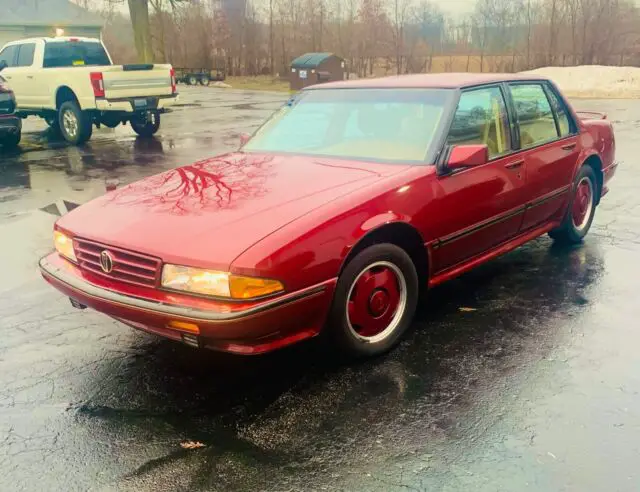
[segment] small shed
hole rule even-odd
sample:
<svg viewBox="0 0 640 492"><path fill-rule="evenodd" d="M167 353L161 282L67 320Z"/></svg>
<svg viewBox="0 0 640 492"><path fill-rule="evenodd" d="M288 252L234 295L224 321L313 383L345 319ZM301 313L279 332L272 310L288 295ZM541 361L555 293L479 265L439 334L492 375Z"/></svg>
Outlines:
<svg viewBox="0 0 640 492"><path fill-rule="evenodd" d="M307 53L293 60L291 64L290 83L290 90L299 90L305 87L325 82L336 81L345 79L346 69L345 60L332 53Z"/></svg>

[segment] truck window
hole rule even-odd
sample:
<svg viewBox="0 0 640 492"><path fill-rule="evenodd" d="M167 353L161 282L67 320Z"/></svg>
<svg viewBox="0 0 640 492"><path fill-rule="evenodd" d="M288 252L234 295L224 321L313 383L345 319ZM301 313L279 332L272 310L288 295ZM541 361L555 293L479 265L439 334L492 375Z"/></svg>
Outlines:
<svg viewBox="0 0 640 492"><path fill-rule="evenodd" d="M110 61L102 45L96 42L76 41L69 41L67 42L49 42L45 44L43 67L46 68L67 67L80 66L102 66L111 65Z"/></svg>
<svg viewBox="0 0 640 492"><path fill-rule="evenodd" d="M16 66L21 67L29 67L33 64L35 48L35 43L25 43L27 44L18 45L18 53L17 62Z"/></svg>
<svg viewBox="0 0 640 492"><path fill-rule="evenodd" d="M0 61L6 61L7 67L11 67L15 66L15 57L17 50L17 46L13 45L5 48L0 52Z"/></svg>

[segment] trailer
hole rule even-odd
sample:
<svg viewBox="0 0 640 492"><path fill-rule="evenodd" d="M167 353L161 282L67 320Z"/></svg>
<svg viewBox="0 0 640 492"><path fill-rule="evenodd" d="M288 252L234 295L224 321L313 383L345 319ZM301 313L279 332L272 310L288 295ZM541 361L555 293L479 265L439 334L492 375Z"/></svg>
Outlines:
<svg viewBox="0 0 640 492"><path fill-rule="evenodd" d="M175 73L176 81L180 83L184 83L188 85L195 85L199 84L207 86L209 85L211 81L224 81L226 77L225 69L216 68L212 69L204 68L175 68Z"/></svg>

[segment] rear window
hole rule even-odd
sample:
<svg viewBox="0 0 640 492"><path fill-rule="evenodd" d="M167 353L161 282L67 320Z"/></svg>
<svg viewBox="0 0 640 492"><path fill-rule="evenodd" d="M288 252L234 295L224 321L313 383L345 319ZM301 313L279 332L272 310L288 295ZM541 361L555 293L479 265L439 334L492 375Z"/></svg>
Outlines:
<svg viewBox="0 0 640 492"><path fill-rule="evenodd" d="M80 66L100 66L111 65L110 61L104 48L101 44L96 42L74 41L66 42L50 42L45 44L43 67L46 68L67 67Z"/></svg>

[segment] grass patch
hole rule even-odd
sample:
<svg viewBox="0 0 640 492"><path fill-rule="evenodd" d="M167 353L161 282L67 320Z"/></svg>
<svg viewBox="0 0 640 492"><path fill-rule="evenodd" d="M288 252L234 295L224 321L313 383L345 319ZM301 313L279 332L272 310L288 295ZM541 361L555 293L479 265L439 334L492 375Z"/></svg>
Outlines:
<svg viewBox="0 0 640 492"><path fill-rule="evenodd" d="M256 90L270 91L285 92L289 92L289 81L282 81L279 77L263 76L246 77L240 76L228 76L224 82L232 86L233 89Z"/></svg>

